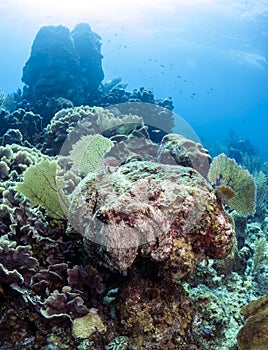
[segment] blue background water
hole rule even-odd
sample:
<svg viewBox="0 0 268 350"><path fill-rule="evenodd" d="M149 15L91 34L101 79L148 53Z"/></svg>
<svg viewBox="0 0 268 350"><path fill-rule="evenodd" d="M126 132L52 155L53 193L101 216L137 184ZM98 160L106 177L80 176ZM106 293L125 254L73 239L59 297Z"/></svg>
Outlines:
<svg viewBox="0 0 268 350"><path fill-rule="evenodd" d="M181 0L151 1L146 2L139 0L134 2L101 0L97 1L86 1L82 0L70 1L54 0L40 1L0 0L1 57L0 55L0 88L7 94L22 86L21 80L22 68L29 56L32 42L41 25L53 25L62 24L72 29L76 23L83 21L88 22L94 31L102 37L103 66L106 80L120 76L123 82L128 82L128 90L142 86L153 90L156 98L172 97L176 112L190 124L204 142L216 140L223 141L227 138L230 130L242 137L247 137L259 149L263 160L268 161L267 133L268 125L268 1L247 1L189 0L186 5Z"/></svg>

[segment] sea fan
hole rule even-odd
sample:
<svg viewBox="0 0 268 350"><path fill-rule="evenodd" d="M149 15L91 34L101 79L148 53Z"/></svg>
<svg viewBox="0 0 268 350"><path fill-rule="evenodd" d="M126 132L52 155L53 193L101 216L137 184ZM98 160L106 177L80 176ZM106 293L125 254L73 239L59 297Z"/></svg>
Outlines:
<svg viewBox="0 0 268 350"><path fill-rule="evenodd" d="M46 209L49 216L53 218L60 219L65 219L65 212L67 211L68 203L68 199L62 192L57 190L56 177L56 170L57 164L55 160L43 160L35 165L30 167L25 171L24 176L23 182L16 184L16 190L20 192L29 200L32 207L40 206Z"/></svg>
<svg viewBox="0 0 268 350"><path fill-rule="evenodd" d="M73 145L72 150L70 155L74 163L73 164L72 170L79 173L79 175L86 176L89 172L93 171L97 171L101 169L103 165L103 161L104 155L113 147L113 142L99 134L94 135L90 135L84 136L77 142Z"/></svg>
<svg viewBox="0 0 268 350"><path fill-rule="evenodd" d="M254 179L249 172L238 165L234 159L229 158L223 153L213 159L209 169L208 178L211 183L215 185L216 189L216 194L222 194L223 192L226 194L226 188L229 187L230 189L229 193L233 195L228 196L224 196L224 201L221 195L219 197L223 202L231 208L237 211L237 213L243 216L247 216L249 214L253 215L255 213L256 199L256 188L255 184Z"/></svg>

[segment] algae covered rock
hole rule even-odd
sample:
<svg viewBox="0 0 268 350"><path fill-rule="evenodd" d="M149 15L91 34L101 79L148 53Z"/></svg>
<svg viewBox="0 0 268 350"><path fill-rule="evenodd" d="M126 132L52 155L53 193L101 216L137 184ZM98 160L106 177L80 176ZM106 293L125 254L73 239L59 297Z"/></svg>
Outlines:
<svg viewBox="0 0 268 350"><path fill-rule="evenodd" d="M222 258L228 254L233 244L234 232L232 220L223 209L215 195L212 186L195 170L191 168L146 161L132 161L106 173L91 173L81 181L72 194L69 215L69 226L81 233L86 240L91 255L95 255L112 270L127 271L138 256L146 258L160 264L163 269L175 279L180 279L193 270L204 257Z"/></svg>
<svg viewBox="0 0 268 350"><path fill-rule="evenodd" d="M253 301L249 304L241 309L241 313L245 316L246 322L244 326L240 330L238 334L238 340L239 350L268 350L268 294L258 299Z"/></svg>
<svg viewBox="0 0 268 350"><path fill-rule="evenodd" d="M129 335L129 349L146 349L150 350L157 349L167 349L171 350L184 349L198 349L189 343L192 341L186 336L189 334L191 326L196 314L196 310L191 300L187 297L179 284L172 283L160 278L159 279L147 276L142 276L132 271L130 274L131 278L128 283L124 284L119 293L118 300L121 300L116 305L116 309L121 322L121 333Z"/></svg>
<svg viewBox="0 0 268 350"><path fill-rule="evenodd" d="M92 308L89 311L85 316L74 319L73 323L72 332L74 336L75 337L80 338L84 338L84 339L88 338L95 332L103 332L107 329L106 328L97 312L97 310Z"/></svg>
<svg viewBox="0 0 268 350"><path fill-rule="evenodd" d="M159 159L164 163L168 163L172 164L167 156L168 152L171 157L172 157L176 164L183 165L181 166L191 167L195 169L202 175L207 178L208 173L211 161L211 158L206 149L199 143L187 138L182 135L176 134L166 134L161 141L159 153Z"/></svg>

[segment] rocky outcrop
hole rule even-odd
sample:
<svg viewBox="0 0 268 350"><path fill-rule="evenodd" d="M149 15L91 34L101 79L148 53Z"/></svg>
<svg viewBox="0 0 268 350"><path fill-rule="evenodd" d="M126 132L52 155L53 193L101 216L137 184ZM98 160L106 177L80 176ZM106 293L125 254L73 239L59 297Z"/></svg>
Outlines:
<svg viewBox="0 0 268 350"><path fill-rule="evenodd" d="M199 262L206 257L222 258L228 254L233 244L234 232L232 221L218 201L210 184L195 169L146 161L132 161L110 172L99 174L90 173L77 187L73 192L69 218L69 224L86 238L91 255L97 255L110 269L125 272L130 268L137 257L148 258L160 265L162 270L173 278L177 280L192 272Z"/></svg>
<svg viewBox="0 0 268 350"><path fill-rule="evenodd" d="M89 25L85 23L80 23L70 33L69 29L63 26L45 26L40 29L35 38L33 43L30 57L24 66L22 80L27 85L24 89L24 98L40 99L44 96L57 98L60 97L66 98L77 104L81 104L95 95L98 88L104 77L101 61L102 57L100 50L101 44L99 35L92 31Z"/></svg>

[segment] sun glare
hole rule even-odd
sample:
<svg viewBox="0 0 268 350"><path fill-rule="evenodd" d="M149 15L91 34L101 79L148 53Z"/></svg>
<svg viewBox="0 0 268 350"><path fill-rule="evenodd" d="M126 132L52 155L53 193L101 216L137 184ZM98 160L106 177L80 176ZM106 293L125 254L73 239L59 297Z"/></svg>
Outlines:
<svg viewBox="0 0 268 350"><path fill-rule="evenodd" d="M108 33L123 27L130 33L150 33L154 30L159 29L166 28L169 23L173 26L188 20L189 21L206 14L212 13L213 17L217 12L221 16L236 16L238 20L248 17L251 12L255 14L268 9L260 6L260 1L249 0L247 7L241 0L207 0L137 0L133 1L125 0L42 0L38 1L34 0L2 0L0 6L0 26L7 21L13 26L17 28L23 28L30 31L35 30L44 25L55 25L62 24L71 28L76 24L80 22L86 22L91 24L93 29Z"/></svg>
<svg viewBox="0 0 268 350"><path fill-rule="evenodd" d="M161 16L165 17L169 14L178 13L178 18L187 12L189 8L195 8L201 6L210 6L218 0L145 0L137 0L133 1L121 0L55 0L46 0L42 1L30 0L11 0L4 5L12 8L10 11L16 13L19 18L23 17L25 21L47 24L53 24L65 22L67 24L72 25L80 21L86 21L90 23L101 22L103 26L117 25L120 24L128 25L129 27L141 24L145 25L154 15L161 20Z"/></svg>

